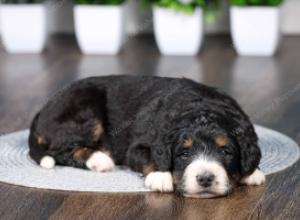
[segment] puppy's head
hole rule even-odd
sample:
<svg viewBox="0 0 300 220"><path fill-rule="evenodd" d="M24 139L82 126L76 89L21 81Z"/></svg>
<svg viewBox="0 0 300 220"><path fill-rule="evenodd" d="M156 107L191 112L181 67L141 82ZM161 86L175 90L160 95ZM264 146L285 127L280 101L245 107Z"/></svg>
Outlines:
<svg viewBox="0 0 300 220"><path fill-rule="evenodd" d="M208 198L223 196L229 194L242 177L252 173L257 166L260 158L260 152L256 144L243 146L246 143L240 143L239 139L233 136L230 132L226 132L224 129L215 127L214 128L204 127L206 128L201 128L194 132L182 134L173 153L173 168L174 180L177 190L187 197ZM252 150L253 154L249 154Z"/></svg>

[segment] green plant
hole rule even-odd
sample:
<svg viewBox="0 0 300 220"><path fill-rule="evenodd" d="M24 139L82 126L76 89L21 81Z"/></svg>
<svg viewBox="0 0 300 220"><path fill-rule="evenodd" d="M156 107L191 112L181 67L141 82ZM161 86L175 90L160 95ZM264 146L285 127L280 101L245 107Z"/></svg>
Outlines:
<svg viewBox="0 0 300 220"><path fill-rule="evenodd" d="M82 4L97 5L119 5L125 2L125 0L74 0L76 4Z"/></svg>
<svg viewBox="0 0 300 220"><path fill-rule="evenodd" d="M45 0L0 0L1 3L6 4L29 4L40 3L45 2Z"/></svg>
<svg viewBox="0 0 300 220"><path fill-rule="evenodd" d="M201 7L205 9L207 11L209 11L217 9L219 4L219 0L144 0L145 3L151 4L155 6L168 8L173 9L177 11L182 11L188 13L192 13L196 7Z"/></svg>
<svg viewBox="0 0 300 220"><path fill-rule="evenodd" d="M213 23L215 20L220 11L220 4L221 0L143 0L143 3L152 5L154 6L168 8L177 11L181 11L185 13L189 14L193 13L196 7L201 7L203 8L205 21L208 23Z"/></svg>
<svg viewBox="0 0 300 220"><path fill-rule="evenodd" d="M230 0L230 4L232 5L239 6L276 6L280 5L283 1L284 0Z"/></svg>

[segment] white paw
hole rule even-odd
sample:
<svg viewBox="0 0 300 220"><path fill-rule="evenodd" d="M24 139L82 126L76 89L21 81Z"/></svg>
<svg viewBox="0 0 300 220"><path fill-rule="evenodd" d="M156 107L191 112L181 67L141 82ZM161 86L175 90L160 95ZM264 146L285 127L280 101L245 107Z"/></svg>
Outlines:
<svg viewBox="0 0 300 220"><path fill-rule="evenodd" d="M40 166L47 169L51 169L54 168L55 164L55 161L53 157L49 156L44 156L40 161Z"/></svg>
<svg viewBox="0 0 300 220"><path fill-rule="evenodd" d="M241 182L242 183L248 185L261 185L265 183L266 179L264 173L258 169L256 169L250 176L244 177Z"/></svg>
<svg viewBox="0 0 300 220"><path fill-rule="evenodd" d="M169 192L173 191L173 183L172 176L170 172L150 172L152 173L148 174L145 180L145 187L152 190L156 191L165 192Z"/></svg>
<svg viewBox="0 0 300 220"><path fill-rule="evenodd" d="M86 161L86 166L91 170L98 172L102 172L111 171L114 167L114 163L112 159L106 154L99 151L94 153L93 153L90 158Z"/></svg>

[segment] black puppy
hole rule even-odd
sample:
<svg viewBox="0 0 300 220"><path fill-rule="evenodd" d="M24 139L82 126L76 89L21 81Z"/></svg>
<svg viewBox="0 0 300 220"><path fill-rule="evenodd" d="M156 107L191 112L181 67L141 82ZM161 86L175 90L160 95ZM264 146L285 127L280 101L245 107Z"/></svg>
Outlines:
<svg viewBox="0 0 300 220"><path fill-rule="evenodd" d="M146 176L145 185L149 189L165 192L173 191L174 187L185 196L205 198L226 195L238 184L259 185L264 183L265 179L264 175L258 168L261 155L254 129L249 119L233 99L216 89L185 79L152 77L118 76L89 78L76 82L53 97L34 119L31 126L29 139L30 151L30 156L43 167L52 168L55 164L89 169L94 171L103 172L112 170L115 164L128 166L135 171L141 172Z"/></svg>

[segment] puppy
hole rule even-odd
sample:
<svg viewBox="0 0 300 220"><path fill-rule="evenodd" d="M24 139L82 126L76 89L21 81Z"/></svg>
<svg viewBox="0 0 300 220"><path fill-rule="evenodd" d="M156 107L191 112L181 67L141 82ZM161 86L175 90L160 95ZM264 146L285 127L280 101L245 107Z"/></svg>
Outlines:
<svg viewBox="0 0 300 220"><path fill-rule="evenodd" d="M248 117L234 100L219 90L186 79L166 78L143 76L107 76L105 77L94 77L75 82L51 98L33 120L30 130L29 142L31 158L43 167L48 168L54 168L55 164L92 170L98 172L104 172L111 171L115 164L129 166L132 170L143 173L145 177L145 186L152 190L164 192L176 191L187 197L208 198L227 195L240 183L250 185L259 185L265 183L265 177L258 167L262 155L258 146L258 138Z"/></svg>

